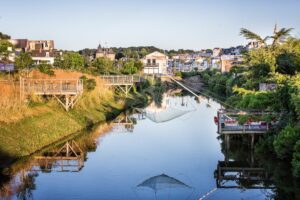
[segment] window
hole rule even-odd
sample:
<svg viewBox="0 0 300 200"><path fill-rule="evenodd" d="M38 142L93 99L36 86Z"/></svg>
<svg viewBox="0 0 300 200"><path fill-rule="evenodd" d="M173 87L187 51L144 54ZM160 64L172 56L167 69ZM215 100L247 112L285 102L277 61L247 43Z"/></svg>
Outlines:
<svg viewBox="0 0 300 200"><path fill-rule="evenodd" d="M152 62L153 65L157 64L156 63L156 59L153 59Z"/></svg>
<svg viewBox="0 0 300 200"><path fill-rule="evenodd" d="M147 64L151 64L151 59L147 59Z"/></svg>

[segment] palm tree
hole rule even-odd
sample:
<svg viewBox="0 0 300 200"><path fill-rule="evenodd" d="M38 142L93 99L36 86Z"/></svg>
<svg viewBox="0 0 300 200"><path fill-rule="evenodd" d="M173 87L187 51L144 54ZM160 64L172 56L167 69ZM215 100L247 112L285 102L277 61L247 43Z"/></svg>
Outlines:
<svg viewBox="0 0 300 200"><path fill-rule="evenodd" d="M282 28L278 31L277 32L277 27L275 24L275 27L274 31L273 36L270 37L273 39L272 46L276 46L278 44L283 40L290 35L290 33L293 29L294 28L285 29L287 28Z"/></svg>
<svg viewBox="0 0 300 200"><path fill-rule="evenodd" d="M257 34L247 29L243 28L241 28L240 35L243 35L246 39L251 40L253 40L259 43L259 45L266 46L267 46L267 42L266 44L267 40L271 37L268 36L264 38L263 38Z"/></svg>
<svg viewBox="0 0 300 200"><path fill-rule="evenodd" d="M275 47L278 43L279 45L280 41L284 39L290 35L290 32L294 29L292 28L287 29L285 28L281 28L278 32L277 29L277 24L275 24L273 35L274 36L267 36L264 38L263 38L257 34L247 29L243 28L241 29L240 34L241 35L243 35L246 39L253 40L259 43L259 45L266 46L267 46L267 43L266 43L269 38L273 38L272 45L270 46Z"/></svg>

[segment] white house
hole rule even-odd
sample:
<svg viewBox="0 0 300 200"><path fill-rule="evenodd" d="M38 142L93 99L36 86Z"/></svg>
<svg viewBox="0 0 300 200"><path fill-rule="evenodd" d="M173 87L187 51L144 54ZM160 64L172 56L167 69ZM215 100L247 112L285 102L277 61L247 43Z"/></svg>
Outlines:
<svg viewBox="0 0 300 200"><path fill-rule="evenodd" d="M145 57L142 61L144 65L144 74L166 74L167 72L168 61L168 57L164 54L157 51L154 52L149 54L145 56Z"/></svg>
<svg viewBox="0 0 300 200"><path fill-rule="evenodd" d="M39 64L43 62L47 64L53 65L54 63L55 58L54 53L55 52L43 51L33 51L32 53L31 51L32 59L34 62L34 63L38 65Z"/></svg>

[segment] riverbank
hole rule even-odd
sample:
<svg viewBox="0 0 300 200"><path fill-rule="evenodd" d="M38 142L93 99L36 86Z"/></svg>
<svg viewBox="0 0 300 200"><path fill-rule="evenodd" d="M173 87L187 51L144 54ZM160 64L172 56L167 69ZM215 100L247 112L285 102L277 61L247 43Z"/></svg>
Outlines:
<svg viewBox="0 0 300 200"><path fill-rule="evenodd" d="M1 165L7 165L15 160L31 154L47 146L75 133L83 130L94 125L94 124L112 120L122 112L133 107L144 106L147 102L147 98L136 91L132 93L126 98L114 94L114 91L105 87L101 82L97 81L94 89L90 91L85 91L73 109L68 112L67 113L56 100L51 98L49 99L38 97L31 98L26 105L26 114L11 121L12 122L0 122L0 161ZM8 116L12 119L13 116Z"/></svg>

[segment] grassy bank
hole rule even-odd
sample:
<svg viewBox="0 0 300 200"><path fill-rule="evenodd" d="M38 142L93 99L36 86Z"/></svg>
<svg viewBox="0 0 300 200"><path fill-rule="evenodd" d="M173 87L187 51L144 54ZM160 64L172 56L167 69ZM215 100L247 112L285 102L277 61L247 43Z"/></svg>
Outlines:
<svg viewBox="0 0 300 200"><path fill-rule="evenodd" d="M138 93L135 93L126 98L116 96L111 89L106 88L102 82L96 79L96 87L91 91L85 91L79 101L71 111L66 112L58 102L53 98L48 99L37 97L33 97L24 105L19 105L18 109L5 107L5 112L12 112L6 119L2 114L4 120L0 121L0 163L7 163L19 158L29 155L42 148L90 126L96 123L107 121L112 119L128 108L143 105L146 101L144 97Z"/></svg>

